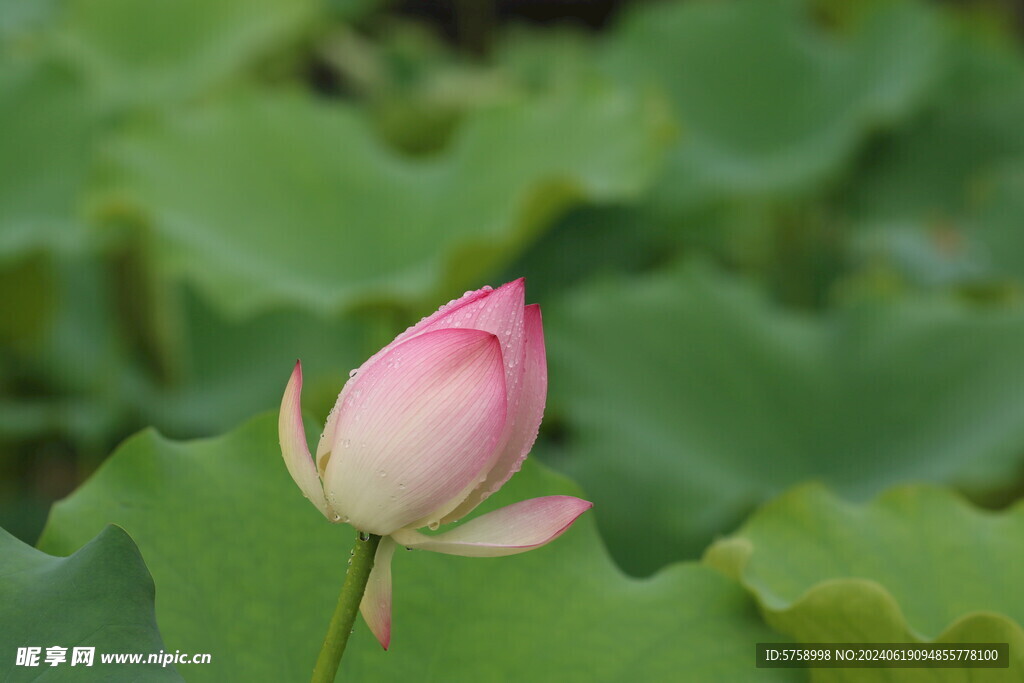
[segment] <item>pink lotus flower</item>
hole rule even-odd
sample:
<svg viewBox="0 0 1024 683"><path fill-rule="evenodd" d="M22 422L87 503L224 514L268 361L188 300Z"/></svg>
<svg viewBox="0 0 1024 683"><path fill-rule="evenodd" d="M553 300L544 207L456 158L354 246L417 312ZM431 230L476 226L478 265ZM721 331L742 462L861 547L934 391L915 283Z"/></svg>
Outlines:
<svg viewBox="0 0 1024 683"><path fill-rule="evenodd" d="M425 526L432 528L466 516L517 472L536 439L546 400L547 370L540 306L524 306L525 283L520 279L493 290L489 286L454 300L404 332L353 372L329 415L314 460L308 449L300 411L301 365L297 363L282 402L279 426L282 451L288 470L306 497L332 522L348 523L361 531L383 536L360 608L366 622L386 650L390 641L391 559L397 546L475 557L510 555L540 547L561 535L593 503L569 496L550 496L523 501L492 511L448 532L427 536L415 530Z"/></svg>

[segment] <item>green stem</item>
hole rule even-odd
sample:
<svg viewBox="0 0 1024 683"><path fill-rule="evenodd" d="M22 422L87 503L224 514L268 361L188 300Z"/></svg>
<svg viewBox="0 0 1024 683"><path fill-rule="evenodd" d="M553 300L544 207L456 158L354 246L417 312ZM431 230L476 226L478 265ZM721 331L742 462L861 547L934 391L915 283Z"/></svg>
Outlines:
<svg viewBox="0 0 1024 683"><path fill-rule="evenodd" d="M381 539L379 535L360 533L353 548L352 555L336 608L314 669L311 683L333 683L359 608L374 561L376 551Z"/></svg>

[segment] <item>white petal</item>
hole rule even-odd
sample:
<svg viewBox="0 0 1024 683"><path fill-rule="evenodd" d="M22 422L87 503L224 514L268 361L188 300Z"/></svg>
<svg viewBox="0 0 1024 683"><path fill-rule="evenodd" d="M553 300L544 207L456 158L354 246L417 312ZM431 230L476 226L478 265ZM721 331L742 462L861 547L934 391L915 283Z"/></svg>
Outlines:
<svg viewBox="0 0 1024 683"><path fill-rule="evenodd" d="M491 494L499 490L510 477L521 468L522 464L535 442L542 419L545 407L548 383L545 346L540 305L525 306L524 326L525 330L525 350L523 366L522 389L517 401L515 414L510 411L510 433L509 438L482 485L471 492L463 502L441 521L445 523L465 517Z"/></svg>
<svg viewBox="0 0 1024 683"><path fill-rule="evenodd" d="M544 545L564 533L581 514L593 506L591 502L568 496L548 496L519 502L483 515L446 533L430 536L406 528L392 534L395 541L407 547L449 554L476 557L494 557L521 553Z"/></svg>
<svg viewBox="0 0 1024 683"><path fill-rule="evenodd" d="M302 383L301 363L297 362L284 393L279 415L279 435L281 450L287 469L302 492L327 518L333 521L334 516L329 510L319 476L308 448L302 419L300 398Z"/></svg>
<svg viewBox="0 0 1024 683"><path fill-rule="evenodd" d="M446 329L421 334L393 347L380 360L354 379L337 414L336 439L325 472L325 489L330 506L360 530L385 536L440 508L450 509L459 501L451 499L485 476L504 428L506 413L504 377L500 347L494 335L476 330Z"/></svg>

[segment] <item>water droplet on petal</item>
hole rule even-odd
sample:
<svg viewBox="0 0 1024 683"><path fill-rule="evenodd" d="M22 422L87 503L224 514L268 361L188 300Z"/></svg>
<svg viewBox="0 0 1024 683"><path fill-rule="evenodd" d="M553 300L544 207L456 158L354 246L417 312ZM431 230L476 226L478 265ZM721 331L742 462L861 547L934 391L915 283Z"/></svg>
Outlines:
<svg viewBox="0 0 1024 683"><path fill-rule="evenodd" d="M349 377L351 378L355 376L358 372L358 368L357 368L349 371Z"/></svg>
<svg viewBox="0 0 1024 683"><path fill-rule="evenodd" d="M439 521L434 521L428 524L428 528L433 531L438 529L440 525Z"/></svg>
<svg viewBox="0 0 1024 683"><path fill-rule="evenodd" d="M381 469L378 473L378 475L382 478L386 477L387 475L386 471L382 470Z"/></svg>
<svg viewBox="0 0 1024 683"><path fill-rule="evenodd" d="M359 532L359 540L364 542L369 540L369 533L365 532Z"/></svg>

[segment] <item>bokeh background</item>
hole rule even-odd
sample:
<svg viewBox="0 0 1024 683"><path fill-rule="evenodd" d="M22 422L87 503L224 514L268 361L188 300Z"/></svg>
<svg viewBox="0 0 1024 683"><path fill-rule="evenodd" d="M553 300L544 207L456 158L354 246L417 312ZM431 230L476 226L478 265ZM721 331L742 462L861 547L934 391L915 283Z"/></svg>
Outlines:
<svg viewBox="0 0 1024 683"><path fill-rule="evenodd" d="M544 307L551 381L547 415L534 456L578 481L593 501L602 537L620 566L636 576L699 554L711 540L734 529L757 505L799 482L819 479L853 501L906 481L953 484L983 507L1001 508L1024 495L1024 71L1021 6L1013 1L779 0L624 2L292 0L2 0L0 15L0 526L34 544L52 502L71 492L127 436L148 425L175 439L215 435L278 403L295 357L304 360L308 415L322 420L350 371L407 325L464 291L526 275L529 299Z"/></svg>

